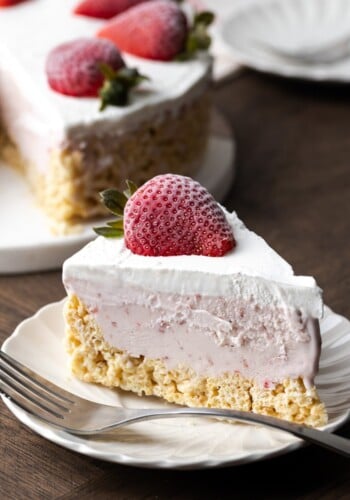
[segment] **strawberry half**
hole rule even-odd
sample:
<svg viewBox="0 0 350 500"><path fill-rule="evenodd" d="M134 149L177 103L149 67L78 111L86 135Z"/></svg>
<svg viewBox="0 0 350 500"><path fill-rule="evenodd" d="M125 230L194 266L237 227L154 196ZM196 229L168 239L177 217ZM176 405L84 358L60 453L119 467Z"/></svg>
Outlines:
<svg viewBox="0 0 350 500"><path fill-rule="evenodd" d="M108 209L118 216L117 220L109 223L107 227L94 229L98 234L114 237L121 236L124 231L125 246L136 254L146 256L200 255L215 257L222 256L235 247L235 241L234 236L223 211L210 193L196 181L188 177L171 174L155 176L136 191L134 185L128 184L129 189L124 195L115 190L109 189L100 194Z"/></svg>
<svg viewBox="0 0 350 500"><path fill-rule="evenodd" d="M84 0L75 7L73 13L90 17L105 19L109 19L115 16L140 3L148 1L149 0Z"/></svg>
<svg viewBox="0 0 350 500"><path fill-rule="evenodd" d="M129 90L145 78L134 69L126 68L120 53L114 44L107 40L82 38L59 45L49 53L46 63L46 71L49 85L55 91L65 95L77 97L95 97L100 95L102 101L100 109L104 109L108 105L126 105Z"/></svg>
<svg viewBox="0 0 350 500"><path fill-rule="evenodd" d="M188 33L187 21L183 11L174 2L165 0L153 0L133 7L113 19L98 31L97 36L101 38L106 38L112 41L118 46L120 50L142 57L149 59L167 61L172 59L185 49L187 35Z"/></svg>
<svg viewBox="0 0 350 500"><path fill-rule="evenodd" d="M3 7L10 7L23 2L27 0L0 0L0 8Z"/></svg>

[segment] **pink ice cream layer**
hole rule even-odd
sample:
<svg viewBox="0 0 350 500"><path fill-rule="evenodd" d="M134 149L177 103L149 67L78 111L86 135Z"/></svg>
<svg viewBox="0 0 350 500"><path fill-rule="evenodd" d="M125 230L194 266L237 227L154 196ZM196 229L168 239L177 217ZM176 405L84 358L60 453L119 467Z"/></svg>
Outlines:
<svg viewBox="0 0 350 500"><path fill-rule="evenodd" d="M106 341L111 345L135 357L142 356L153 359L162 359L169 369L178 368L182 365L193 368L196 373L205 376L218 376L228 372L238 372L245 378L253 379L264 387L271 387L288 378L294 379L301 376L307 388L311 386L318 367L321 343L318 320L304 316L300 311L290 307L261 306L252 296L248 301L228 296L183 295L170 293L153 293L143 288L134 286L122 287L112 294L110 289L105 291L84 280L66 280L65 285L69 293L76 294L84 303L102 330Z"/></svg>

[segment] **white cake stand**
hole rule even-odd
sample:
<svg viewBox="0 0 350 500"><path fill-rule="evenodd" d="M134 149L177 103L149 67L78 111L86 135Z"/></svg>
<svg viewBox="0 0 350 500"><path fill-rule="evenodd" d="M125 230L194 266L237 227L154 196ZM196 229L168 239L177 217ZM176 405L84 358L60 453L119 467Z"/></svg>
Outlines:
<svg viewBox="0 0 350 500"><path fill-rule="evenodd" d="M91 227L97 222L83 224L79 233L62 236L55 236L50 230L50 222L37 206L23 178L16 172L5 164L0 163L0 274L12 274L57 269L61 267L65 259L71 255L97 236ZM235 144L231 128L222 115L214 110L212 119L211 134L204 162L196 177L215 197L219 201L223 200L231 188L234 178Z"/></svg>

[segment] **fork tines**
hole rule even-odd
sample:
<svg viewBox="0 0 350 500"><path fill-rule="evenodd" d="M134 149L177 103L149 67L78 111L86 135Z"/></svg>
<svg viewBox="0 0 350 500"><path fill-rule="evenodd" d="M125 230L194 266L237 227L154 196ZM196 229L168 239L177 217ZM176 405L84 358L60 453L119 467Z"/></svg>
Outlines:
<svg viewBox="0 0 350 500"><path fill-rule="evenodd" d="M45 416L50 418L54 417L60 419L64 418L64 413L69 413L71 404L74 404L74 397L52 384L35 373L16 360L12 358L4 352L0 350L0 392L10 399L27 412L45 419Z"/></svg>

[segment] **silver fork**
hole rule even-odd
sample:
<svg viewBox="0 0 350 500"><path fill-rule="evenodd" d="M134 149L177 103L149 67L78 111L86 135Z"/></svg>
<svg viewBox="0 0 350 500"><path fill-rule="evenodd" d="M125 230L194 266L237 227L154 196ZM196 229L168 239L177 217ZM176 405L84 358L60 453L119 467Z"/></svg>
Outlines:
<svg viewBox="0 0 350 500"><path fill-rule="evenodd" d="M0 393L11 400L21 408L35 417L51 425L70 433L78 435L93 435L133 423L146 420L189 416L194 417L216 417L260 424L290 433L304 440L321 446L348 457L350 456L350 440L330 433L275 418L248 412L210 408L190 408L176 407L169 409L134 409L104 405L91 402L76 396L51 383L2 351L0 351Z"/></svg>

